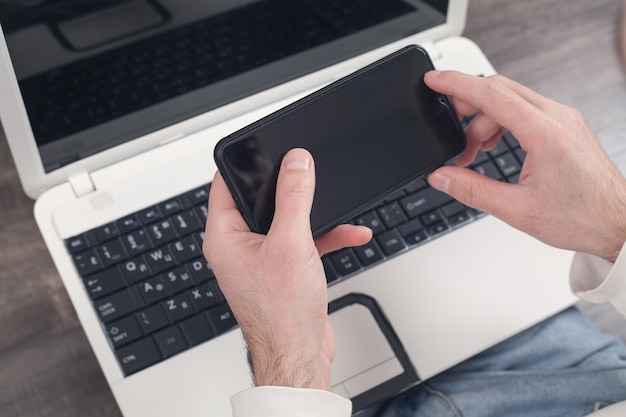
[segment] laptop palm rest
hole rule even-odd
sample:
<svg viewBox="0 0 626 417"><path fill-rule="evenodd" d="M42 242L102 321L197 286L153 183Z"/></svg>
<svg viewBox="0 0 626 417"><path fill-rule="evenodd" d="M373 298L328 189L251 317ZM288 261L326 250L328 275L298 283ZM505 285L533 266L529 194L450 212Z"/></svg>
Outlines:
<svg viewBox="0 0 626 417"><path fill-rule="evenodd" d="M351 293L332 302L329 306L330 322L335 334L336 354L333 366L332 383L334 392L352 400L354 413L420 382L420 380L399 339L374 298L361 294Z"/></svg>

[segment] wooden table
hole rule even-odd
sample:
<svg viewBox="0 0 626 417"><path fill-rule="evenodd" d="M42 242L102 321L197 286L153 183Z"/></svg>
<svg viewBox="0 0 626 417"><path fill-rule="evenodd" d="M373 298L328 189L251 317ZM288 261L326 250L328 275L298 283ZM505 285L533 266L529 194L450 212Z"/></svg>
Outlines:
<svg viewBox="0 0 626 417"><path fill-rule="evenodd" d="M33 203L23 193L5 139L1 138L0 143L0 413L3 417L23 416L52 416L56 417L85 416L120 416L119 410L98 366L35 224L32 213ZM621 0L470 0L468 20L465 34L479 44L499 72L522 82L555 99L577 107L584 113L616 163L626 172L626 84L618 52L617 32ZM611 322L607 326L621 326L621 321Z"/></svg>

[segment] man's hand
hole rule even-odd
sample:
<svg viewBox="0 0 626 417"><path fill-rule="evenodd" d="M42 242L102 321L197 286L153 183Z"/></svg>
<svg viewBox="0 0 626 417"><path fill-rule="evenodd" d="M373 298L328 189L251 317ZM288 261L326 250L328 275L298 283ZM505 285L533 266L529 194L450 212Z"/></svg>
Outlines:
<svg viewBox="0 0 626 417"><path fill-rule="evenodd" d="M457 165L463 166L472 162L478 150L492 150L505 131L510 130L527 153L517 185L502 183L460 167L443 167L430 174L429 182L433 187L449 194L465 204L492 214L513 226L553 246L590 253L614 261L626 239L626 180L611 162L582 116L578 111L548 99L521 85L501 76L481 78L450 71L440 72L434 71L426 74L425 81L429 87L441 93L450 95L459 116L476 115L466 130L468 141L467 149L457 160Z"/></svg>
<svg viewBox="0 0 626 417"><path fill-rule="evenodd" d="M203 251L234 314L245 337L252 360L256 385L276 385L303 388L331 389L330 371L335 349L333 334L328 321L326 279L320 256L340 248L365 244L371 239L371 231L367 228L349 225L342 225L313 241L310 225L310 214L315 185L314 163L310 154L301 148L287 153L283 159L277 185L275 215L268 235L252 233L238 211L219 173L215 176L211 190Z"/></svg>

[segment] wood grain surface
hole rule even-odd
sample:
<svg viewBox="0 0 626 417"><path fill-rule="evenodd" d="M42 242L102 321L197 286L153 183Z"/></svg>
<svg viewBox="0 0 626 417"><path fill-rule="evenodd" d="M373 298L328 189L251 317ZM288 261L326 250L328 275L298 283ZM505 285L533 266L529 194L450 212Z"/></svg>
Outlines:
<svg viewBox="0 0 626 417"><path fill-rule="evenodd" d="M4 136L0 140L0 415L5 417L22 416L52 416L56 417L93 416L120 417L120 412L97 364L33 219L33 202L23 194ZM499 72L523 83L554 99L579 108L584 114L621 170L626 173L626 88L618 40L621 0L470 0L469 12L465 35L478 43ZM624 322L609 307L585 306L585 310L603 327L622 336L626 334Z"/></svg>

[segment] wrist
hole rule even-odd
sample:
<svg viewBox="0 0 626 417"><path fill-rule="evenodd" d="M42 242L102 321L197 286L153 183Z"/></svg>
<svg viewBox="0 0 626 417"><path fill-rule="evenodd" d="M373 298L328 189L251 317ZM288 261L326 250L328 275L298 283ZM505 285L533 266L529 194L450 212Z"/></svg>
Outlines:
<svg viewBox="0 0 626 417"><path fill-rule="evenodd" d="M606 212L604 216L604 222L606 231L604 236L603 245L599 246L599 251L598 255L609 261L614 263L622 249L626 241L626 181L623 181L621 189L624 190L620 193L617 187L615 189L615 199L614 203L605 208Z"/></svg>
<svg viewBox="0 0 626 417"><path fill-rule="evenodd" d="M311 388L331 391L331 372L332 360L322 352L303 353L301 348L297 347L290 348L284 347L279 351L275 349L257 349L249 345L249 355L255 386L281 386L297 388Z"/></svg>

